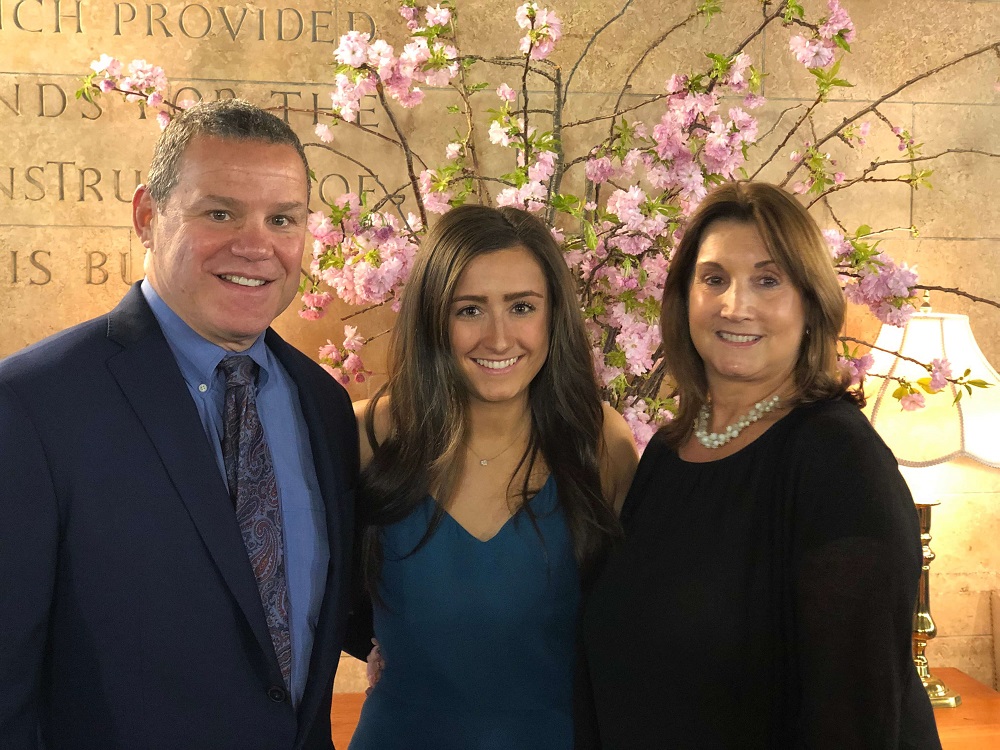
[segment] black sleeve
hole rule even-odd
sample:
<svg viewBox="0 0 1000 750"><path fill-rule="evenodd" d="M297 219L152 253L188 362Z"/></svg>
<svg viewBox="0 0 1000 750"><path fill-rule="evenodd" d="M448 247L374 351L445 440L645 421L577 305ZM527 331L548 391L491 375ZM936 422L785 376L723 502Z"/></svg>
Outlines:
<svg viewBox="0 0 1000 750"><path fill-rule="evenodd" d="M793 569L792 580L798 696L797 745L810 748L900 748L900 735L915 718L904 714L916 675L910 654L912 618L921 561L918 525L913 501L891 453L854 405L837 401L815 419L805 421L793 442ZM920 747L939 747L931 718L932 736ZM927 716L931 710L925 698Z"/></svg>

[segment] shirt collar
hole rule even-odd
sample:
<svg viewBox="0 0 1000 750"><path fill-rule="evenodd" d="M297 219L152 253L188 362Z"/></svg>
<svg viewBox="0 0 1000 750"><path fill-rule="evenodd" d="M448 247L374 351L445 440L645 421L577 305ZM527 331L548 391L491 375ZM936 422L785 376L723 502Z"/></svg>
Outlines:
<svg viewBox="0 0 1000 750"><path fill-rule="evenodd" d="M210 384L215 376L217 366L223 358L234 353L206 340L177 315L158 294L148 280L144 278L140 288L164 334L181 370L182 375L189 386L196 387L201 384ZM269 356L262 333L248 349L239 353L249 356L259 365L258 388L262 387L268 380Z"/></svg>

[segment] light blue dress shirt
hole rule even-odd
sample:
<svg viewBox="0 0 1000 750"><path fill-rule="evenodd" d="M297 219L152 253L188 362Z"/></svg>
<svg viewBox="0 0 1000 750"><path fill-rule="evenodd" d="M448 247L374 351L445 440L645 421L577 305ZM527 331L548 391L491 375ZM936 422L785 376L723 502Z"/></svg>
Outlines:
<svg viewBox="0 0 1000 750"><path fill-rule="evenodd" d="M256 402L274 465L281 510L290 614L290 628L292 659L290 688L293 705L298 705L305 688L313 642L326 582L329 559L329 542L326 531L325 510L316 475L310 442L295 383L266 346L262 334L244 354L249 355L259 366ZM148 281L143 280L141 289L166 338L197 408L207 435L215 450L218 467L225 483L226 477L222 448L225 378L216 368L221 360L232 353L206 340L192 329L161 299Z"/></svg>

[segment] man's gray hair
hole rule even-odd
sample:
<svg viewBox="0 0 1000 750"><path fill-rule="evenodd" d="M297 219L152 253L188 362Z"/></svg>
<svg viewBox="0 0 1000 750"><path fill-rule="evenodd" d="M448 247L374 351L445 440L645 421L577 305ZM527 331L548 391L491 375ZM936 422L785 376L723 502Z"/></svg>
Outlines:
<svg viewBox="0 0 1000 750"><path fill-rule="evenodd" d="M214 102L201 102L184 111L173 119L161 135L155 147L146 184L150 196L158 203L164 203L177 183L179 166L184 152L194 136L204 136L236 141L252 141L293 146L302 160L307 188L307 197L311 192L308 163L301 141L289 125L280 118L242 99L222 99Z"/></svg>

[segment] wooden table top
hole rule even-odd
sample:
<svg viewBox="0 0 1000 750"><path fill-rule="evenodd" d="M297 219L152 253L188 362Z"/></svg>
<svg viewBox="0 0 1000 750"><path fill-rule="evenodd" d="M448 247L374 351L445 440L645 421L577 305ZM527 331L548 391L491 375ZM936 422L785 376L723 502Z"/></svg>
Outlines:
<svg viewBox="0 0 1000 750"><path fill-rule="evenodd" d="M961 695L962 703L958 708L935 708L935 716L944 750L990 750L1000 747L1000 695L957 669L949 668L936 668L932 672L949 687ZM365 696L360 693L340 693L334 695L331 713L332 733L335 747L339 750L346 750L355 729Z"/></svg>
<svg viewBox="0 0 1000 750"><path fill-rule="evenodd" d="M989 750L1000 747L1000 694L955 668L932 668L932 674L944 682L946 686L961 695L962 704L955 708L936 708L934 712L944 750Z"/></svg>

